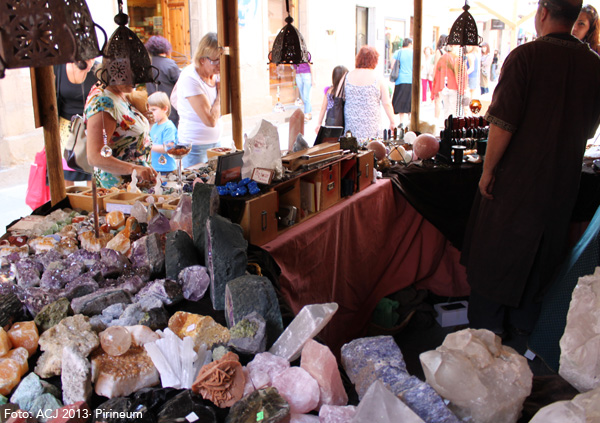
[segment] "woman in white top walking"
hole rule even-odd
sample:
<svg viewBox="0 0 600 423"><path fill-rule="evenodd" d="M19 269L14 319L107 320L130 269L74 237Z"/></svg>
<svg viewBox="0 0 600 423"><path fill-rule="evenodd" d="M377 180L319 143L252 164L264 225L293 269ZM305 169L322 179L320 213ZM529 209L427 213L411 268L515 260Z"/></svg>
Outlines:
<svg viewBox="0 0 600 423"><path fill-rule="evenodd" d="M192 150L182 161L184 168L200 163L207 162L207 150L214 147L218 146L222 128L220 120L220 59L223 49L218 44L216 33L207 33L201 40L194 56L193 63L185 68L180 75L174 94L171 98L172 103L176 103L177 108L180 118L178 131L180 144L192 144Z"/></svg>

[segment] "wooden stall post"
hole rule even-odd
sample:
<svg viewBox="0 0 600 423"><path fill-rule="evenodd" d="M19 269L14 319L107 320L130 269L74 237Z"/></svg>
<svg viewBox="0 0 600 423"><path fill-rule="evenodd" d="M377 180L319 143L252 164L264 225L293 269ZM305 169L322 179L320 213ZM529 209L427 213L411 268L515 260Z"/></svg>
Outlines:
<svg viewBox="0 0 600 423"><path fill-rule="evenodd" d="M43 127L44 138L51 199L51 204L54 205L58 203L66 197L66 193L62 165L62 154L60 146L60 138L56 97L53 66L44 66L42 67L31 68L32 91L34 112L36 119L36 127Z"/></svg>
<svg viewBox="0 0 600 423"><path fill-rule="evenodd" d="M414 22L413 33L414 37L413 44L413 64L411 102L411 114L410 129L413 131L419 131L420 115L420 103L421 77L420 73L421 67L422 31L422 0L414 0Z"/></svg>
<svg viewBox="0 0 600 423"><path fill-rule="evenodd" d="M239 28L238 7L237 0L217 0L217 32L220 45L228 48L227 60L223 61L221 65L221 110L222 114L232 113L232 134L237 150L243 149L242 111L241 98L240 60L239 49Z"/></svg>

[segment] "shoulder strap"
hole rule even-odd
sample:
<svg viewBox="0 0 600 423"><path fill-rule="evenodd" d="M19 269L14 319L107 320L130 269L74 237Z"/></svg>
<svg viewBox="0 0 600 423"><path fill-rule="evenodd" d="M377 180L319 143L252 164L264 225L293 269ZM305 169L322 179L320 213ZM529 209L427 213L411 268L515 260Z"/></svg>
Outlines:
<svg viewBox="0 0 600 423"><path fill-rule="evenodd" d="M337 88L335 95L335 97L338 97L345 98L345 90L344 92L345 83L348 72L346 72L342 78L342 80L338 87ZM340 94L341 92L341 96Z"/></svg>

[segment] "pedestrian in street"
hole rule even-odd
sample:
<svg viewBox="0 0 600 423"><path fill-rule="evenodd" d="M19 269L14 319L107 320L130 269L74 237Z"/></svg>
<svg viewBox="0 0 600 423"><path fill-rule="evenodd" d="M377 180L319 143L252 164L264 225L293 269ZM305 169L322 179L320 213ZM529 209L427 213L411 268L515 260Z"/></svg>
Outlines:
<svg viewBox="0 0 600 423"><path fill-rule="evenodd" d="M421 71L422 93L422 102L424 103L432 96L427 93L431 93L432 83L433 85L434 55L432 50L430 46L426 46L423 51L421 63Z"/></svg>
<svg viewBox="0 0 600 423"><path fill-rule="evenodd" d="M168 97L170 97L174 87L178 80L181 72L175 61L168 57L172 50L172 46L168 40L161 36L151 36L145 44L145 46L151 56L151 63L160 71L156 83L151 82L146 84L146 88L149 95L157 91L161 91L166 93ZM170 108L170 113L168 117L177 127L179 120L179 116L177 110Z"/></svg>
<svg viewBox="0 0 600 423"><path fill-rule="evenodd" d="M590 5L586 5L582 9L574 26L573 25L572 33L575 37L588 44L593 51L600 53L600 29L598 13L594 7Z"/></svg>
<svg viewBox="0 0 600 423"><path fill-rule="evenodd" d="M348 70L345 66L339 65L334 68L332 72L332 85L325 88L325 93L318 120L315 132L318 133L325 117L328 111L333 107L334 101L333 97L337 91L339 86L342 81L343 77L347 74Z"/></svg>
<svg viewBox="0 0 600 423"><path fill-rule="evenodd" d="M445 119L448 115L456 113L457 105L457 98L459 86L457 78L458 77L461 60L456 53L457 49L457 45L446 45L445 48L446 51L437 64L434 70L434 78L432 92L434 98L439 98L443 106L442 117ZM462 87L466 87L466 73L463 72L463 80Z"/></svg>
<svg viewBox="0 0 600 423"><path fill-rule="evenodd" d="M586 141L593 136L600 121L600 57L570 34L581 8L581 0L541 0L538 5L534 21L538 39L514 48L505 61L500 78L485 118L490 124L489 136L483 170L467 228L461 262L466 265L468 281L471 287L468 316L471 327L488 329L501 336L528 333L534 328L544 293L565 256L569 222L576 201Z"/></svg>
<svg viewBox="0 0 600 423"><path fill-rule="evenodd" d="M493 55L491 69L491 74L490 72L491 80L492 82L496 82L498 78L499 57L499 53L498 50L495 50Z"/></svg>
<svg viewBox="0 0 600 423"><path fill-rule="evenodd" d="M303 103L303 109L306 122L307 121L312 119L311 91L312 87L315 83L312 73L311 65L308 63L301 63L300 65L291 65L295 72L295 80L299 91L300 97Z"/></svg>
<svg viewBox="0 0 600 423"><path fill-rule="evenodd" d="M489 82L492 62L493 58L490 53L490 49L489 44L484 42L481 46L481 74L480 79L481 95L489 93Z"/></svg>
<svg viewBox="0 0 600 423"><path fill-rule="evenodd" d="M434 54L434 58L433 71L435 78L435 72L439 60L446 52L445 48L447 41L447 35L444 34L439 37L436 47L436 50ZM437 95L433 90L432 86L432 96L434 103L434 115L436 120L440 119L440 115L442 110L442 100L438 91Z"/></svg>
<svg viewBox="0 0 600 423"><path fill-rule="evenodd" d="M399 114L400 125L406 127L410 121L411 107L412 81L413 55L413 43L412 39L407 37L403 41L403 47L394 53L392 64L392 69L396 60L400 62L398 78L396 80L392 100L393 108L395 114Z"/></svg>

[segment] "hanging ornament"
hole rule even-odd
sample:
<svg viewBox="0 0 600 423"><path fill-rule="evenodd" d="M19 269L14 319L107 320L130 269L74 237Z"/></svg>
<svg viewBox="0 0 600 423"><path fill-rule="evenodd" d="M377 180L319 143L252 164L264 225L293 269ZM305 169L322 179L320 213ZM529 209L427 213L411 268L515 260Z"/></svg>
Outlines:
<svg viewBox="0 0 600 423"><path fill-rule="evenodd" d="M167 159L164 155L160 154L162 155L158 158L158 163L161 165L166 165L167 163Z"/></svg>
<svg viewBox="0 0 600 423"><path fill-rule="evenodd" d="M104 146L102 147L100 152L102 156L103 157L108 158L106 157L111 157L113 153L112 148L107 145L107 137L105 129L103 127L103 138Z"/></svg>

